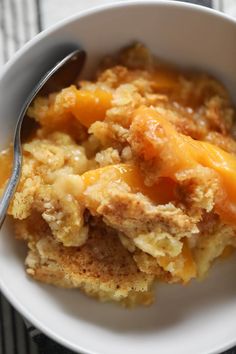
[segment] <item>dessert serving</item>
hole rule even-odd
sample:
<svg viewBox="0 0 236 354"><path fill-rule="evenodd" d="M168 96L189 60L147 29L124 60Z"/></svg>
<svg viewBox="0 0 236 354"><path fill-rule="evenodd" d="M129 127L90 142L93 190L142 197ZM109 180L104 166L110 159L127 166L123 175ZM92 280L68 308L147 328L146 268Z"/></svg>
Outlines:
<svg viewBox="0 0 236 354"><path fill-rule="evenodd" d="M28 111L28 116L38 124L37 128L23 144L23 167L20 182L8 212L13 221L16 237L27 244L28 252L25 262L27 274L36 280L68 288L80 288L88 294L103 301L112 300L131 306L138 304L149 305L153 300L153 287L155 282L176 283L186 284L194 278L203 279L214 261L232 253L236 246L236 163L235 112L226 89L214 78L204 73L194 73L178 69L157 59L141 43L122 49L118 54L105 58L98 68L95 78L90 81L80 81L46 97L38 97ZM11 169L11 147L0 154L0 187L3 191Z"/></svg>

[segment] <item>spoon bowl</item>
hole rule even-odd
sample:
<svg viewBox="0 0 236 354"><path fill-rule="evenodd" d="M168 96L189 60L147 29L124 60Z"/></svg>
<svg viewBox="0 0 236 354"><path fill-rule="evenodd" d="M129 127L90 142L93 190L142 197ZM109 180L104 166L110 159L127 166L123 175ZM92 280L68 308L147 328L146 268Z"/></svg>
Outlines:
<svg viewBox="0 0 236 354"><path fill-rule="evenodd" d="M86 57L85 51L81 49L76 49L67 55L53 66L42 78L34 88L26 100L18 117L15 130L13 142L13 162L12 173L9 179L0 201L0 229L4 221L11 200L17 187L20 178L22 165L22 151L21 146L22 138L29 129L30 124L27 118L27 111L33 100L38 96L43 96L58 91L74 82L80 73L84 65Z"/></svg>

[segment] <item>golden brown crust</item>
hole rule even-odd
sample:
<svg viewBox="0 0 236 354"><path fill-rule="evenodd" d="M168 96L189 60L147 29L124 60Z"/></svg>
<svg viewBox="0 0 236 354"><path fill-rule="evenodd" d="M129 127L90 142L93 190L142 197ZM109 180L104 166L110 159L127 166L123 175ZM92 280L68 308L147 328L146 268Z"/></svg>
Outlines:
<svg viewBox="0 0 236 354"><path fill-rule="evenodd" d="M173 234L178 239L192 233L197 232L196 225L196 219L189 216L180 209L176 207L171 203L164 205L155 205L146 198L140 194L125 193L119 192L121 193L113 193L109 199L102 202L97 211L101 215L103 216L105 222L114 228L121 231L130 237L133 238L142 233L146 233L151 231L157 227L161 230Z"/></svg>
<svg viewBox="0 0 236 354"><path fill-rule="evenodd" d="M141 304L142 294L145 304L153 298L150 289L154 276L145 274L139 271L130 253L123 247L113 230L101 228L97 228L89 232L89 237L85 245L81 247L64 247L54 239L41 220L41 228L45 235L38 239L39 231L39 226L34 227L34 219L25 221L23 227L18 225L18 235L20 231L20 237L25 237L24 233L26 229L28 233L29 249L29 253L26 259L27 274L40 281L59 286L71 288L81 288L88 293L103 300L112 299L116 301L120 301L126 299L131 302L131 299L137 297Z"/></svg>

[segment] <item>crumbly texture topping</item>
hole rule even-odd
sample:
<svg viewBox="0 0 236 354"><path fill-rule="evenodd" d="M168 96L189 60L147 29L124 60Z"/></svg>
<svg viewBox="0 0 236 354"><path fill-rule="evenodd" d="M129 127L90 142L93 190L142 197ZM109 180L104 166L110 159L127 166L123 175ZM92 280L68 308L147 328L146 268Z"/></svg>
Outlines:
<svg viewBox="0 0 236 354"><path fill-rule="evenodd" d="M226 90L217 80L205 74L183 72L154 58L146 47L140 44L135 44L110 57L105 58L93 81L81 81L47 97L38 97L28 111L28 115L38 123L39 127L23 145L23 168L20 182L8 212L13 220L17 237L28 245L28 254L25 262L27 274L36 280L68 288L79 288L89 295L104 301L114 300L130 307L138 304L149 305L153 300L152 288L155 281L186 284L193 278L204 278L214 260L220 257L229 248L236 248L236 223L228 223L215 209L217 194L220 188L220 177L213 168L200 164L180 169L173 175L160 175L161 166L171 164L173 157L166 147L168 143L162 135L162 127L152 131L145 120L137 117L136 111L142 107L150 109L170 123L178 134L212 144L236 157L235 126L235 113ZM10 169L10 150L1 154L0 189L4 188ZM127 165L136 170L127 170Z"/></svg>

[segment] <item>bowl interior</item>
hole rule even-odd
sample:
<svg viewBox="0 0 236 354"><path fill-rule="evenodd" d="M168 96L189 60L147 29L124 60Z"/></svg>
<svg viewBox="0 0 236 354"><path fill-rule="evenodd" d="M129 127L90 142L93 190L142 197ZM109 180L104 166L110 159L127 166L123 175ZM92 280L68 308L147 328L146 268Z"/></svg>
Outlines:
<svg viewBox="0 0 236 354"><path fill-rule="evenodd" d="M236 284L235 280L236 268L235 257L226 262L220 262L210 274L209 279L202 283L193 282L189 287L158 285L156 303L152 307L145 309L126 310L111 304L100 304L75 290L71 291L58 289L31 281L25 275L23 264L25 253L24 246L15 240L10 223L6 223L1 231L0 240L0 287L10 300L26 317L47 334L72 349L84 352L102 354L117 354L123 352L140 354L147 351L151 354L157 353L168 354L175 352L185 354L214 353L234 343L236 336ZM56 58L60 56L68 45L80 45L88 52L88 59L83 76L90 76L101 57L135 40L144 42L157 56L187 68L194 68L211 73L223 81L231 93L232 97L236 102L236 48L235 44L236 32L236 23L210 11L191 6L169 2L151 2L122 4L97 11L89 11L87 15L78 16L41 35L25 47L7 67L0 81L0 127L0 148L4 148L10 140L19 110L26 96L42 74Z"/></svg>

